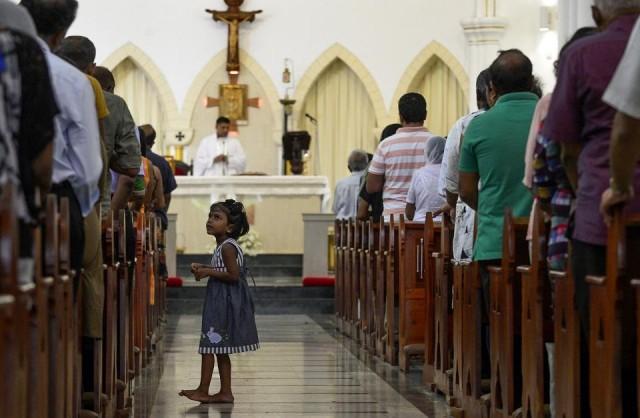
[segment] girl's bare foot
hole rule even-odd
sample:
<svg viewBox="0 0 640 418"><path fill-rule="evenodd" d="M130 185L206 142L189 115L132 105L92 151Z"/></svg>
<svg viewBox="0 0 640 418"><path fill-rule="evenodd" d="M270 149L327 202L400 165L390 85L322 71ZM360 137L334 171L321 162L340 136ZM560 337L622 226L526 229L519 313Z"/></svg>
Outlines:
<svg viewBox="0 0 640 418"><path fill-rule="evenodd" d="M203 403L210 403L212 397L206 392L198 390L195 391L190 393L185 393L184 396L193 401Z"/></svg>
<svg viewBox="0 0 640 418"><path fill-rule="evenodd" d="M198 389L194 389L190 390L182 390L179 392L179 396L188 396L196 392L198 392Z"/></svg>
<svg viewBox="0 0 640 418"><path fill-rule="evenodd" d="M234 403L234 398L232 394L230 393L225 393L219 392L214 395L209 397L210 398L208 402L208 403L225 404L230 404Z"/></svg>

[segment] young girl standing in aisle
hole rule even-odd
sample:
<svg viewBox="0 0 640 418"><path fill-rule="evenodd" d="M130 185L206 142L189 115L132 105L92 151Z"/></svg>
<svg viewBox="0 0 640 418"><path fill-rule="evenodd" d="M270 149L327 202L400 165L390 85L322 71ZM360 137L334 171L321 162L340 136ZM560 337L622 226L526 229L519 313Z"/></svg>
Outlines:
<svg viewBox="0 0 640 418"><path fill-rule="evenodd" d="M229 354L254 351L260 348L254 313L254 306L247 282L243 253L236 240L250 230L245 210L242 203L231 200L212 204L206 226L207 234L216 237L217 247L213 255L211 265L193 264L191 270L197 281L208 278L202 317L202 326L199 349L202 359L200 384L196 390L183 390L179 394L197 402L208 403L234 403L231 385L231 363ZM209 395L209 388L217 357L221 386L220 391L214 395Z"/></svg>

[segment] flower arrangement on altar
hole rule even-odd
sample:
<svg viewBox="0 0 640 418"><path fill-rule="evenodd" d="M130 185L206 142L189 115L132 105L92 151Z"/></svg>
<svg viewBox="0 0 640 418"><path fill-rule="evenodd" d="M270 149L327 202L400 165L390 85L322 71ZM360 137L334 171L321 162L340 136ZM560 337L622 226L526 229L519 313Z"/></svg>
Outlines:
<svg viewBox="0 0 640 418"><path fill-rule="evenodd" d="M254 229L250 229L249 232L238 239L238 243L245 255L251 256L255 256L261 253L262 247L262 243L260 239L259 233Z"/></svg>

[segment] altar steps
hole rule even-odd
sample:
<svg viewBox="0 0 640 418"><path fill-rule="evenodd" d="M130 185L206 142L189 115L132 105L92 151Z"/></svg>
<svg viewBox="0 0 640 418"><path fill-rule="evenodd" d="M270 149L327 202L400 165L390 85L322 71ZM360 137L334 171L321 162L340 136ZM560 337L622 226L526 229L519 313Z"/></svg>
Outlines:
<svg viewBox="0 0 640 418"><path fill-rule="evenodd" d="M247 262L253 277L248 278L249 283L254 299L257 314L330 314L334 312L334 287L302 287L302 255L260 255L256 257L249 257ZM210 255L178 255L177 274L185 280L182 288L168 288L167 295L169 312L173 314L200 314L205 291L206 281L196 282L189 271L191 263L209 263Z"/></svg>

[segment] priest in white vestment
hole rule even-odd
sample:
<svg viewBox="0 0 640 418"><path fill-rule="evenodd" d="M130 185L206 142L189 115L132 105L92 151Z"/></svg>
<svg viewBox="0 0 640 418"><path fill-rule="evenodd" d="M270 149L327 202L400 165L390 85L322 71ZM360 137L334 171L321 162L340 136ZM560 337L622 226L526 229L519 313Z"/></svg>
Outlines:
<svg viewBox="0 0 640 418"><path fill-rule="evenodd" d="M194 164L193 172L194 176L224 176L240 174L245 171L246 157L241 144L237 138L229 137L230 120L225 117L219 117L216 122L216 133L212 135L203 138L199 146Z"/></svg>

